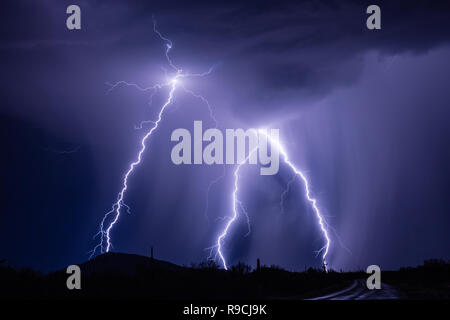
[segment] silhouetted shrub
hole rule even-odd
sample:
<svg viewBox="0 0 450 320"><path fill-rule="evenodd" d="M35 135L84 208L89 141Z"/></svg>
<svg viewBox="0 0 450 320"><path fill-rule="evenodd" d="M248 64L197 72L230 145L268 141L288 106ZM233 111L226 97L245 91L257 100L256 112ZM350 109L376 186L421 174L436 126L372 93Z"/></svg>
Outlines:
<svg viewBox="0 0 450 320"><path fill-rule="evenodd" d="M231 271L238 274L243 275L249 274L251 272L252 268L251 266L241 262L240 261L237 265L233 266L232 265Z"/></svg>

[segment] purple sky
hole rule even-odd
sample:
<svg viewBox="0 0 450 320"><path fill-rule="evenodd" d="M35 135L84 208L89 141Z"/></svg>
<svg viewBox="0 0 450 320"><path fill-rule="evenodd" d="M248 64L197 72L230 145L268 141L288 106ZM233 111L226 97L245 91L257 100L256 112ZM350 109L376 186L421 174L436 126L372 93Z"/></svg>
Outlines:
<svg viewBox="0 0 450 320"><path fill-rule="evenodd" d="M74 1L4 1L1 12L0 83L3 103L0 108L2 156L2 209L0 215L0 257L22 265L49 270L86 260L96 243L92 238L101 219L116 199L126 167L135 158L143 132L133 128L141 120L153 118L166 95L155 95L153 108L148 105L149 95L128 87L120 87L106 96L108 82L124 80L147 87L164 79L164 45L152 31L152 14L156 15L159 30L173 41L172 59L187 72L202 72L214 65L214 71L208 77L188 80L184 85L209 99L222 128L277 127L291 160L309 176L312 192L333 231L329 263L335 269L354 269L377 263L383 269L418 264L430 257L449 259L450 201L448 195L450 180L450 120L449 101L450 59L449 5L439 1L418 1L378 2L382 11L382 30L370 31L365 28L365 10L371 2L351 1L249 2L242 4L236 1L212 2L132 1L75 1L82 9L82 31L67 31L65 8ZM230 215L234 166L227 166L226 177L213 187L209 196L208 220L205 216L206 192L209 182L221 174L221 166L175 166L170 159L170 133L177 128L192 128L194 120L204 120L204 127L213 127L204 104L180 91L169 108L157 133L150 139L143 163L131 178L125 201L131 208L131 215L124 214L113 232L114 251L147 254L154 245L156 257L181 264L204 261L224 222L218 218ZM276 264L289 269L303 270L305 266L321 266L313 252L324 244L300 183L293 184L286 202L286 212L280 214L279 199L291 175L285 166L275 177L259 176L259 169L253 166L242 170L242 197L251 218L252 233L246 237L245 219L239 220L224 246L231 265L240 260L254 265L258 256L264 264ZM74 150L73 154L56 152Z"/></svg>

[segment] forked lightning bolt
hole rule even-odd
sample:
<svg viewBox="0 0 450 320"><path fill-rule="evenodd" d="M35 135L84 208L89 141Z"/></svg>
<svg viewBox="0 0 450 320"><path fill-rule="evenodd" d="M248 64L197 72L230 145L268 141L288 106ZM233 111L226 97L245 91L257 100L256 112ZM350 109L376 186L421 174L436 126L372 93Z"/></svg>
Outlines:
<svg viewBox="0 0 450 320"><path fill-rule="evenodd" d="M175 66L169 54L173 45L171 41L160 33L156 27L156 22L153 18L153 29L160 39L165 42L166 46L165 55L167 62L174 71L174 75L164 83L155 85L147 88L143 88L136 84L124 81L120 81L114 84L110 84L110 88L107 93L109 93L117 87L121 85L134 87L143 92L152 91L150 104L155 93L159 90L165 88L169 89L168 97L159 110L157 119L153 121L146 120L141 122L137 129L142 129L144 125L151 124L150 128L141 140L141 146L134 161L130 165L124 176L122 184L122 188L119 193L116 201L112 206L111 210L105 214L100 223L99 231L93 238L100 237L100 241L90 253L91 258L97 253L109 252L112 246L111 231L118 221L120 217L122 208L125 208L129 213L130 209L124 202L124 198L128 187L128 179L136 167L141 163L143 155L146 149L147 141L157 129L163 117L165 109L173 102L175 91L179 88L188 94L199 99L208 107L210 116L217 128L218 124L212 109L208 101L202 96L190 90L186 89L180 81L182 78L199 77L208 76L212 71L211 67L207 72L195 74L182 72L183 70ZM217 179L212 182L216 183ZM108 223L108 218L111 221Z"/></svg>
<svg viewBox="0 0 450 320"><path fill-rule="evenodd" d="M145 88L133 83L124 81L120 81L114 84L109 84L110 88L107 93L109 93L119 86L131 86L143 92L151 92L150 101L151 105L153 97L160 89L168 89L169 93L167 98L159 110L158 115L156 120L146 120L141 122L137 129L141 129L145 126L151 124L150 128L146 133L142 139L140 148L135 159L129 166L124 176L122 183L122 188L118 194L116 202L112 206L111 210L105 214L99 225L99 230L95 237L100 237L99 243L95 246L91 252L91 258L98 253L110 252L112 245L111 231L119 220L123 207L130 213L130 208L125 204L124 200L128 187L128 179L135 169L141 163L143 155L147 147L147 141L157 129L163 118L164 113L168 106L172 104L176 90L180 89L194 97L199 99L208 107L210 117L214 122L217 129L218 124L211 107L208 101L203 97L186 88L180 80L184 78L195 77L202 77L208 75L212 72L212 67L206 72L197 74L193 74L184 72L174 64L170 56L170 51L173 46L172 42L158 31L156 27L156 21L153 19L153 30L166 45L165 56L168 64L174 72L169 73L165 70L167 81L164 83ZM294 176L289 182L287 188L281 197L280 207L283 208L283 200L289 189L290 185L297 176L302 179L305 189L305 194L315 213L326 243L318 252L323 252L322 257L323 264L326 270L326 258L329 250L330 242L325 221L316 204L316 200L311 197L308 180L305 175L292 164L289 160L286 152L281 144L270 137L264 129L257 132L266 136L272 147L278 148L286 164L292 169ZM232 199L233 215L228 219L224 229L217 239L216 244L209 249L217 248L216 254L221 258L224 269L229 269L223 251L223 243L228 234L229 230L237 219L239 210L246 216L248 227L248 234L251 231L249 217L247 212L238 197L239 185L239 172L242 166L257 149L252 149L244 162L238 165L234 172L234 189L232 195ZM209 195L212 186L225 176L225 167L222 175L210 183L207 190ZM208 196L207 199L205 214L207 216L208 206ZM170 78L167 74L171 74Z"/></svg>
<svg viewBox="0 0 450 320"><path fill-rule="evenodd" d="M303 183L305 190L305 195L315 213L317 220L325 241L325 245L317 253L323 252L322 257L322 263L325 270L327 271L327 254L328 254L331 241L327 230L326 223L317 205L317 199L312 198L308 180L304 174L298 169L295 166L288 158L287 153L281 143L275 140L269 135L268 135L266 130L260 129L258 133L264 136L270 144L272 148L277 148L284 160L284 162L293 172L295 177L300 177ZM239 183L239 172L242 166L257 149L257 148L252 149L244 162L238 165L234 173L234 189L232 197L232 203L233 213L226 223L224 228L217 239L216 244L213 248L217 248L217 253L221 260L224 269L227 271L228 267L223 250L223 242L233 224L238 219L238 206L241 207L243 203L238 199ZM288 184L289 185L294 181L291 179Z"/></svg>
<svg viewBox="0 0 450 320"><path fill-rule="evenodd" d="M222 262L224 269L228 270L227 262L224 255L222 251L222 243L233 223L237 220L238 216L238 210L241 209L247 217L248 226L250 226L249 222L247 212L243 209L242 202L238 199L239 183L239 172L241 168L248 160L253 154L253 153L257 151L257 147L250 151L248 156L244 160L242 163L238 164L236 169L234 172L234 189L232 195L232 206L233 212L232 216L228 220L222 233L218 236L217 240L216 245L210 248L217 247L217 252ZM250 227L249 228L250 233Z"/></svg>

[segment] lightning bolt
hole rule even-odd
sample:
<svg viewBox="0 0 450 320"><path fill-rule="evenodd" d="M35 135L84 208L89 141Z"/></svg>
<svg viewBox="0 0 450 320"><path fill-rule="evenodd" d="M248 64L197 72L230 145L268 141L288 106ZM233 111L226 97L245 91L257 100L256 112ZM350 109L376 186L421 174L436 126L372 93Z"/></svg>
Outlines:
<svg viewBox="0 0 450 320"><path fill-rule="evenodd" d="M225 270L229 270L228 269L227 263L224 255L222 251L222 243L227 235L229 230L238 217L239 208L243 209L242 202L239 200L237 195L239 190L239 172L241 168L248 160L253 154L253 153L257 151L258 147L252 149L242 163L238 164L234 173L234 189L232 195L232 203L233 213L231 217L227 222L222 232L218 237L216 242L216 246L210 248L217 247L217 253L221 260ZM247 221L249 226L248 214L244 209L243 211L247 217ZM250 233L250 227L249 230Z"/></svg>
<svg viewBox="0 0 450 320"><path fill-rule="evenodd" d="M124 207L129 214L131 208L125 204L124 200L128 187L128 180L137 166L141 164L143 155L147 148L147 142L160 125L167 107L173 103L176 90L179 89L192 96L202 101L208 108L210 118L214 121L216 129L218 126L218 122L215 117L213 110L207 99L200 95L186 88L180 80L184 78L195 77L203 77L208 75L212 72L212 68L203 73L193 74L185 72L176 66L170 56L170 52L173 46L172 41L161 34L156 27L156 20L153 18L153 30L166 45L165 56L168 64L173 70L172 76L168 77L169 73L165 70L166 78L166 82L145 88L133 83L124 81L120 81L114 84L106 83L110 87L106 94L108 94L120 86L128 86L133 87L142 92L151 92L149 104L152 104L153 97L159 90L167 88L169 91L168 97L160 108L156 120L146 120L141 122L135 129L142 129L149 124L151 124L150 128L143 137L141 141L141 146L134 161L129 166L124 176L122 183L122 188L118 194L116 202L112 205L111 210L106 213L100 223L98 232L93 238L100 237L100 241L91 252L91 258L98 252L102 253L111 251L112 245L111 231L119 220ZM308 181L305 175L299 170L290 161L284 148L279 142L272 139L265 130L258 130L258 132L266 136L272 147L278 148L286 164L292 169L294 176L288 184L287 188L281 197L280 205L283 212L283 200L289 191L290 184L298 177L302 179L305 189L305 195L312 207L315 213L326 243L317 253L323 252L322 257L322 261L326 271L326 258L329 250L330 242L325 221L316 203L316 199L312 198L310 194L310 190ZM228 218L222 233L217 238L216 245L207 249L217 249L215 257L219 256L222 262L224 269L228 270L227 264L223 250L223 243L228 234L229 230L237 219L240 211L246 216L248 231L247 235L251 232L249 216L241 201L238 197L239 185L239 172L242 166L247 162L249 158L258 148L251 150L245 161L238 165L234 172L234 189L232 194L233 210L232 216ZM207 192L208 193L205 214L207 217L209 193L213 185L225 176L225 166L223 174L211 182L208 187Z"/></svg>
<svg viewBox="0 0 450 320"><path fill-rule="evenodd" d="M282 144L278 141L274 140L271 136L267 134L267 130L259 128L258 133L264 136L270 144L273 147L277 148L283 158L284 162L293 172L294 176L288 184L288 186L293 182L295 177L300 177L304 186L304 194L313 209L325 241L325 245L321 249L317 251L318 253L323 252L322 259L323 268L327 271L327 263L326 258L328 254L331 241L326 226L326 222L317 205L317 200L311 196L311 194L308 180L304 173L301 171L289 160L288 155ZM223 230L218 237L215 246L210 248L217 248L217 254L219 257L225 270L228 270L228 266L223 251L223 242L233 224L238 219L238 207L242 207L242 202L239 200L237 195L239 190L239 172L242 166L258 148L257 147L250 151L245 161L237 166L234 175L234 190L232 196L232 205L233 211L232 215L228 220Z"/></svg>
<svg viewBox="0 0 450 320"><path fill-rule="evenodd" d="M130 175L133 171L136 166L140 164L142 159L142 155L146 148L146 141L158 127L159 123L161 122L163 113L167 107L172 101L173 97L176 87L176 77L172 82L171 87L168 98L160 110L158 114L158 118L154 124L144 137L141 142L141 150L140 148L136 161L132 162L129 168L124 177L122 190L120 192L116 203L115 204L116 209L115 212L115 217L106 230L106 237L107 241L106 252L109 252L111 245L111 238L110 234L111 230L118 220L120 216L120 210L122 206L125 193L128 187L128 179Z"/></svg>
<svg viewBox="0 0 450 320"><path fill-rule="evenodd" d="M156 120L148 120L142 121L135 129L142 129L144 125L151 124L150 128L142 138L140 148L135 159L129 166L124 176L122 183L122 188L118 194L116 202L112 206L111 210L106 213L100 223L98 231L94 238L100 237L100 241L90 252L90 258L94 257L97 252L103 253L111 251L112 245L111 231L120 219L122 207L130 212L129 206L125 204L124 200L128 187L128 181L137 166L141 164L143 155L147 148L147 141L157 129L163 118L164 113L168 106L172 104L176 90L179 89L192 96L202 101L208 108L210 117L214 122L216 127L218 127L218 122L214 115L213 109L207 99L202 96L188 89L179 81L184 78L199 77L203 77L209 75L213 70L212 66L208 71L201 73L191 73L185 72L176 66L170 56L170 52L173 46L172 41L161 34L157 29L156 21L153 16L153 32L166 44L165 56L168 64L174 71L175 75L171 77L164 83L145 88L133 83L122 81L117 82L113 84L106 83L110 87L106 94L108 94L120 86L126 86L133 87L142 92L151 92L150 105L154 96L158 91L165 88L169 89L168 97L160 108ZM212 184L217 183L220 177L212 182L208 188L208 194ZM168 73L164 69L167 79ZM108 219L112 220L108 223Z"/></svg>

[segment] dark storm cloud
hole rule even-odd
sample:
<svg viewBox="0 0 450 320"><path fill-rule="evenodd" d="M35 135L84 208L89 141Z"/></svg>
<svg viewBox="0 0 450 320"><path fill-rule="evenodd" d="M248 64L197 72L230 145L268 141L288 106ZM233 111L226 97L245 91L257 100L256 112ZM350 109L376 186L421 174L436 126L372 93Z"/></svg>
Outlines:
<svg viewBox="0 0 450 320"><path fill-rule="evenodd" d="M440 1L379 1L382 11L382 30L373 32L365 28L367 1L283 1L274 3L255 1L241 3L237 1L209 2L136 1L129 2L117 1L80 1L86 30L81 31L82 37L74 36L58 26L63 25L65 16L56 14L63 11L68 2L41 1L32 3L32 11L23 3L15 1L4 5L12 12L1 21L2 30L6 30L2 43L3 48L13 45L19 46L48 45L52 46L83 45L103 47L106 43L110 45L109 49L119 51L131 46L143 48L149 43L142 40L151 36L151 15L155 14L162 28L176 40L181 37L179 48L185 48L185 43L189 41L194 54L201 59L207 53L212 63L224 61L233 65L229 68L247 66L256 79L268 78L286 68L290 72L270 83L272 90L295 86L299 88L323 86L328 87L327 77L335 77L333 82L339 84L338 66L353 59L363 52L372 49L393 54L406 51L423 52L437 45L448 42L450 33L447 27L450 9L448 2ZM183 56L183 49L174 52L174 57ZM299 71L289 70L290 63ZM304 76L292 76L302 71ZM20 25L16 15L22 16Z"/></svg>
<svg viewBox="0 0 450 320"><path fill-rule="evenodd" d="M448 202L443 195L448 180L447 153L442 151L449 136L448 129L448 56L450 3L442 1L377 1L382 11L382 30L370 31L365 28L367 1L198 1L41 1L3 1L1 10L0 79L2 102L2 143L9 146L3 167L14 167L2 181L5 189L14 184L10 198L22 202L17 206L10 202L1 218L0 253L23 264L31 264L47 269L84 260L98 222L117 194L124 171L136 152L142 132L132 130L141 119L154 118L155 108L148 108L148 95L123 86L107 96L105 83L126 80L145 86L161 80L166 63L163 56L164 46L152 31L152 13L157 18L159 29L174 42L172 57L177 65L194 72L203 71L214 65L214 72L205 79L190 80L186 85L207 97L216 111L222 127L247 127L273 124L280 127L292 159L306 169L323 210L353 255L335 245L331 262L337 267L352 268L374 261L390 267L419 262L428 255L443 256L448 248ZM156 247L157 256L179 263L188 263L205 258L203 249L213 243L222 217L230 214L231 167L225 180L214 187L210 199L209 223L204 217L205 191L209 182L222 172L219 168L173 166L170 161L170 132L175 127L191 127L194 119L209 121L200 103L186 95L180 95L152 143L139 174L133 177L126 202L132 206L133 214L124 216L114 235L117 250L147 254L150 243ZM254 234L244 239L245 224L240 224L228 247L230 257L254 262L256 257L293 268L319 262L306 253L321 247L321 239L301 196L291 199L290 215L278 215L279 194L286 181L259 178L262 182L242 191L255 222ZM82 31L70 32L65 27L65 8L74 2L82 7ZM47 150L80 146L79 151L63 157ZM18 233L28 215L33 215L25 236ZM156 96L155 103L160 104L165 96ZM30 241L34 254L31 259L28 254ZM417 167L427 168L426 177ZM15 146L23 146L23 154ZM35 147L44 141L44 148Z"/></svg>

